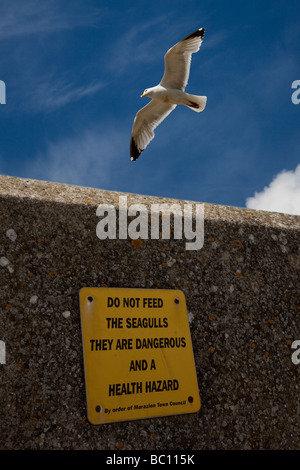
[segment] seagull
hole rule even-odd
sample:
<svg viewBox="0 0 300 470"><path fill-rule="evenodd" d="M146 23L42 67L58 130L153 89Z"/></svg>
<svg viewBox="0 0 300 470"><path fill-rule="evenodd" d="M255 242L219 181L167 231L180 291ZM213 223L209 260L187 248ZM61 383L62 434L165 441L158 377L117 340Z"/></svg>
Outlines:
<svg viewBox="0 0 300 470"><path fill-rule="evenodd" d="M152 99L147 105L138 111L135 117L133 125L130 146L130 155L132 161L136 161L154 137L154 129L175 109L178 104L184 105L197 112L203 111L206 105L207 97L192 95L185 92L189 77L192 53L198 52L203 40L205 29L202 27L186 37L169 49L164 57L165 70L161 81L157 86L145 89L141 97L148 97Z"/></svg>

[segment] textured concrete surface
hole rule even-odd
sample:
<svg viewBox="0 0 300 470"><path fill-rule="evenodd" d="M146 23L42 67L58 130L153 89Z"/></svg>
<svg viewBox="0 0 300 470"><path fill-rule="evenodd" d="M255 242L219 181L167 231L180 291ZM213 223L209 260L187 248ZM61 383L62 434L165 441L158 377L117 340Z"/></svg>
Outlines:
<svg viewBox="0 0 300 470"><path fill-rule="evenodd" d="M300 217L238 208L205 204L204 247L197 251L186 251L184 240L105 240L96 237L96 209L100 203L118 204L119 193L2 176L0 182L0 340L5 346L5 364L0 364L0 449L101 449L112 450L149 449L153 450L226 449L300 449L299 365L292 362L293 342L300 339L299 280L300 254L299 247ZM84 286L131 287L181 289L186 297L202 407L198 413L92 426L87 419L78 291ZM127 203L176 202L174 201L130 194Z"/></svg>

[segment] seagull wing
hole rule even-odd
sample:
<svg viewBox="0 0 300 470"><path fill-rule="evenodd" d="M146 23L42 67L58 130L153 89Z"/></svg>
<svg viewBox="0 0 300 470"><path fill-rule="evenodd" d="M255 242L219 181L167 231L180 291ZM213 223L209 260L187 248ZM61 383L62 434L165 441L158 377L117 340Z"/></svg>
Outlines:
<svg viewBox="0 0 300 470"><path fill-rule="evenodd" d="M160 84L165 87L179 89L184 91L188 82L192 53L198 52L202 43L205 31L206 29L202 28L197 30L179 42L167 51L164 58L165 68L164 74Z"/></svg>
<svg viewBox="0 0 300 470"><path fill-rule="evenodd" d="M155 136L154 130L171 112L176 106L156 100L152 100L146 106L139 110L135 117L132 132L130 147L131 160L133 161L137 160L141 153Z"/></svg>

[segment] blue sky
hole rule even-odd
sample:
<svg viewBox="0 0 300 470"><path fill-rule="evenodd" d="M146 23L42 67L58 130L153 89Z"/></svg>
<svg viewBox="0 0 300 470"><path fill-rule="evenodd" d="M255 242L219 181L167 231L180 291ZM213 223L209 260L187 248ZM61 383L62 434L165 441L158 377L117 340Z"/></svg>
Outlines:
<svg viewBox="0 0 300 470"><path fill-rule="evenodd" d="M300 78L300 4L298 0L279 1L191 0L116 1L88 0L0 0L0 79L6 84L6 104L0 105L0 174L44 180L117 191L236 206L280 211L300 214L300 104L292 103L292 83ZM208 96L205 112L198 113L179 105L156 130L154 139L136 162L131 162L129 152L130 136L135 113L149 101L139 96L145 88L158 84L163 74L163 56L170 47L202 25L207 31L199 53L193 55L190 77L186 92Z"/></svg>

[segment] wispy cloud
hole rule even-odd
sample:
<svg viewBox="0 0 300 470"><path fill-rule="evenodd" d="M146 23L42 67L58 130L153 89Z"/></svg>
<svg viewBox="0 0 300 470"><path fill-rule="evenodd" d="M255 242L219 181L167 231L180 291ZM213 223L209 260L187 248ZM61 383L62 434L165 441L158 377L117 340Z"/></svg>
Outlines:
<svg viewBox="0 0 300 470"><path fill-rule="evenodd" d="M199 24L195 22L192 27L190 17L186 18L183 14L179 19L174 12L170 11L168 14L164 13L150 20L146 20L132 26L121 35L112 45L110 52L110 58L107 63L108 69L120 75L134 68L135 72L138 72L138 65L143 72L149 64L159 66L161 75L158 75L157 79L161 80L164 69L164 55L170 47L197 28L205 25L205 19L201 18L204 23ZM211 40L214 46L220 42L224 35L215 34Z"/></svg>
<svg viewBox="0 0 300 470"><path fill-rule="evenodd" d="M98 9L90 7L76 1L72 2L72 8L63 9L62 2L55 0L51 0L46 2L42 2L38 0L29 0L22 2L18 0L5 0L1 2L0 29L0 39L6 39L22 35L43 34L55 31L64 30L68 30L77 27L96 25L102 17L102 12Z"/></svg>
<svg viewBox="0 0 300 470"><path fill-rule="evenodd" d="M77 135L62 139L55 142L48 142L45 151L40 151L28 168L24 173L30 173L30 177L32 178L83 186L106 188L112 183L112 175L116 175L115 168L116 162L118 158L122 158L122 151L127 135L121 131L113 129L112 126L102 126L100 125L95 128L83 131Z"/></svg>
<svg viewBox="0 0 300 470"><path fill-rule="evenodd" d="M31 109L38 111L50 111L64 106L72 102L79 101L81 98L91 96L95 94L105 86L102 82L98 82L86 84L77 84L73 82L67 82L67 80L60 77L55 78L48 77L48 79L42 80L42 79L26 94L24 98L31 103Z"/></svg>
<svg viewBox="0 0 300 470"><path fill-rule="evenodd" d="M38 68L38 64L32 63L31 69L23 69L20 75L14 76L9 80L10 104L8 110L12 113L18 112L35 113L43 112L48 113L72 103L80 101L81 99L90 97L101 91L107 85L103 81L88 75L80 77L73 74L69 70L59 69L56 70L55 66L43 73L39 73L38 69L36 74L31 71Z"/></svg>
<svg viewBox="0 0 300 470"><path fill-rule="evenodd" d="M269 185L260 192L256 192L253 197L249 197L246 201L246 207L253 209L279 212L300 215L300 163L294 171L290 171L284 170L277 175Z"/></svg>
<svg viewBox="0 0 300 470"><path fill-rule="evenodd" d="M107 62L107 69L120 75L137 66L143 64L143 66L154 62L159 59L163 59L164 50L160 45L164 33L164 29L155 30L155 35L153 30L163 23L165 17L160 17L153 20L141 23L132 27L122 35L112 45L110 52L110 58ZM152 34L148 34L150 30ZM163 61L162 63L162 71L163 69Z"/></svg>
<svg viewBox="0 0 300 470"><path fill-rule="evenodd" d="M60 183L110 190L140 194L154 194L151 190L158 183L159 173L153 167L153 160L146 158L142 164L136 165L131 162L129 153L130 131L128 123L124 122L116 126L115 120L110 122L103 122L88 128L72 133L67 137L49 141L34 157L24 161L20 170L23 176L35 179Z"/></svg>
<svg viewBox="0 0 300 470"><path fill-rule="evenodd" d="M95 55L90 51L78 46L76 35L64 34L58 35L59 32L73 31L77 28L90 28L103 26L106 15L101 9L81 0L72 0L72 8L60 0L51 0L44 2L37 0L28 0L24 2L17 0L2 0L0 10L0 67L8 85L10 101L7 108L8 112L49 112L86 97L93 95L101 90L105 83L96 72L93 60ZM74 60L69 57L73 55L75 47L77 52L76 59L76 69Z"/></svg>

